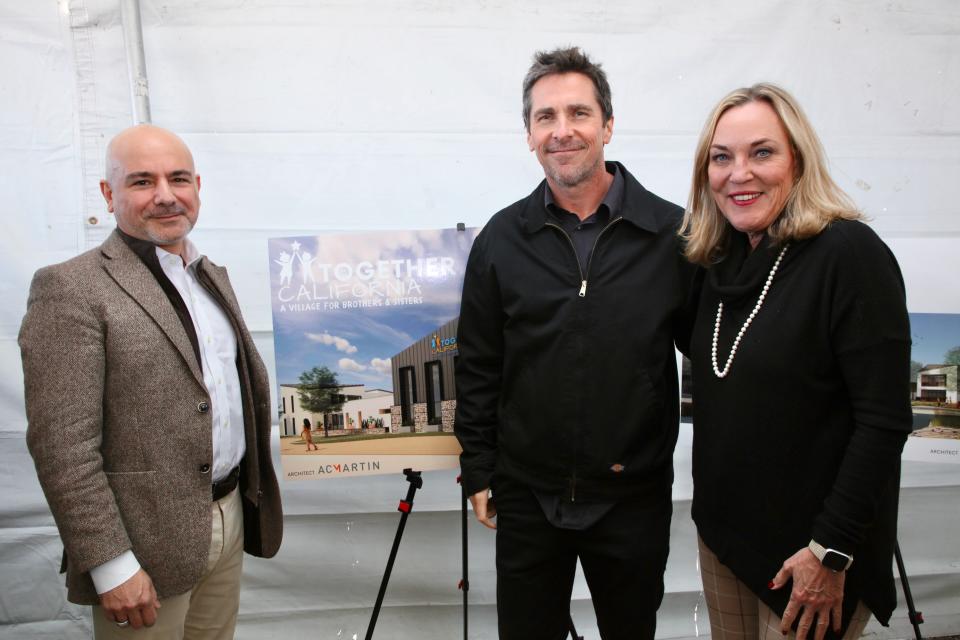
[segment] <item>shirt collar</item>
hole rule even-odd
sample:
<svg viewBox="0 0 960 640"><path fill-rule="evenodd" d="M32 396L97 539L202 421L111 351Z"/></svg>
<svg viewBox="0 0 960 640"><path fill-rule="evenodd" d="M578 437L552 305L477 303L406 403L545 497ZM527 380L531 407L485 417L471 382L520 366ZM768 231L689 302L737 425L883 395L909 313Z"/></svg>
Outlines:
<svg viewBox="0 0 960 640"><path fill-rule="evenodd" d="M181 260L181 256L167 251L156 245L152 245L161 264L166 261L170 264L177 262L182 263L185 269L190 269L199 261L202 256L198 251L195 245L188 238L184 238L184 252Z"/></svg>
<svg viewBox="0 0 960 640"><path fill-rule="evenodd" d="M168 256L180 258L181 257L164 250L150 241L133 237L123 231L117 226L116 231L127 246L147 264L156 263L162 264ZM189 268L202 258L196 247L188 238L184 238L184 256L185 268Z"/></svg>
<svg viewBox="0 0 960 640"><path fill-rule="evenodd" d="M605 162L605 170L613 176L613 180L597 211L606 205L606 210L609 214L609 219L613 219L619 215L622 208L625 180L617 164L613 162ZM557 205L548 182L544 191L544 203L547 211L556 216L558 212L567 212ZM591 212L591 216L597 212Z"/></svg>

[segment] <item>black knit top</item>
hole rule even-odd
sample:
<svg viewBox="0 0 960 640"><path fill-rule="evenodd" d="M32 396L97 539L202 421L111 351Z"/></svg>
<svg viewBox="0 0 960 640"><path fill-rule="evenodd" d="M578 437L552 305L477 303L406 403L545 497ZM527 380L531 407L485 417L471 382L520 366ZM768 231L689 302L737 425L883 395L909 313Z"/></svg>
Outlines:
<svg viewBox="0 0 960 640"><path fill-rule="evenodd" d="M789 586L773 592L766 587L784 561L813 540L855 557L845 583L844 630L859 599L886 625L896 603L891 560L895 542L901 451L912 424L909 397L910 334L902 276L893 254L869 227L859 222L837 221L813 239L791 243L760 310L743 336L728 375L720 380L711 366L711 346L719 300L724 302L716 359L722 371L737 332L752 309L781 248L766 241L751 252L744 234L734 233L726 259L707 271L691 347L694 386L693 515L703 542L765 603L781 615L789 597Z"/></svg>

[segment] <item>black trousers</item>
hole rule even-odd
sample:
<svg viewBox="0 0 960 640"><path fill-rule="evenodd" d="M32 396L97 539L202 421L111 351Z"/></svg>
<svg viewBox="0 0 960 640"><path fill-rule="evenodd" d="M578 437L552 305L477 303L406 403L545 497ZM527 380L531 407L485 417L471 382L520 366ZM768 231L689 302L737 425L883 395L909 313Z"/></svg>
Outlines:
<svg viewBox="0 0 960 640"><path fill-rule="evenodd" d="M578 557L590 591L602 640L653 640L656 627L656 614L664 594L663 576L669 549L669 536L672 505L669 488L661 495L621 501L597 523L583 531L558 529L547 521L537 499L527 487L510 480L497 479L494 485L497 519L496 553L498 626L500 640L561 640L567 636L570 601Z"/></svg>

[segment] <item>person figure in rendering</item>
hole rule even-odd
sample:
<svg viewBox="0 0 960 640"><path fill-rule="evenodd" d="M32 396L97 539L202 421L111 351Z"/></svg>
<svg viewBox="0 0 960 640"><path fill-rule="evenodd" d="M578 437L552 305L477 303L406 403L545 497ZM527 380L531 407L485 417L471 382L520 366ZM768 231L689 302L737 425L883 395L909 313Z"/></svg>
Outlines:
<svg viewBox="0 0 960 640"><path fill-rule="evenodd" d="M892 566L896 535L901 450L912 428L909 386L911 342L903 279L892 252L863 221L855 206L830 177L820 141L796 100L779 86L763 83L729 92L711 111L696 148L692 191L683 229L688 257L707 269L690 348L694 386L693 515L699 533L701 572L714 640L790 638L860 637L871 613L886 625L897 602Z"/></svg>
<svg viewBox="0 0 960 640"><path fill-rule="evenodd" d="M462 446L462 478L479 522L497 530L497 604L501 639L556 640L566 637L572 588L578 557L589 585L601 635L608 640L653 638L662 595L671 515L672 455L678 432L678 380L674 346L686 347L696 270L683 258L677 233L683 210L647 191L621 164L604 160L604 148L614 132L611 93L605 72L577 47L537 53L523 83L523 117L529 147L543 167L546 179L528 196L494 215L476 239L466 267L458 335L456 434Z"/></svg>
<svg viewBox="0 0 960 640"><path fill-rule="evenodd" d="M24 370L28 446L63 542L69 601L93 605L95 638L232 638L237 617L243 551L268 558L278 551L282 534L282 515L278 485L270 457L271 406L267 373L245 324L225 270L203 257L187 237L198 217L200 180L188 147L172 132L144 124L120 132L108 145L102 192L118 227L100 246L63 263L40 269L34 276L19 339Z"/></svg>
<svg viewBox="0 0 960 640"><path fill-rule="evenodd" d="M311 422L310 422L309 418L304 418L303 421L302 434L302 438L306 444L308 452L312 450L317 450L317 446L313 443L312 436Z"/></svg>

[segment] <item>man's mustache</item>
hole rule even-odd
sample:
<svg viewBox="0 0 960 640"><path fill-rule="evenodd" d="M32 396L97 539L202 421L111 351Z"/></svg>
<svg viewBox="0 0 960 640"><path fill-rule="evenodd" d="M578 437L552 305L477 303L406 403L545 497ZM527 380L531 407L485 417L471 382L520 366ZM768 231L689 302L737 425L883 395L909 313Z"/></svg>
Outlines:
<svg viewBox="0 0 960 640"><path fill-rule="evenodd" d="M174 207L161 209L156 209L146 212L146 217L151 218L168 217L172 215L186 215L186 210L182 207L178 206Z"/></svg>

